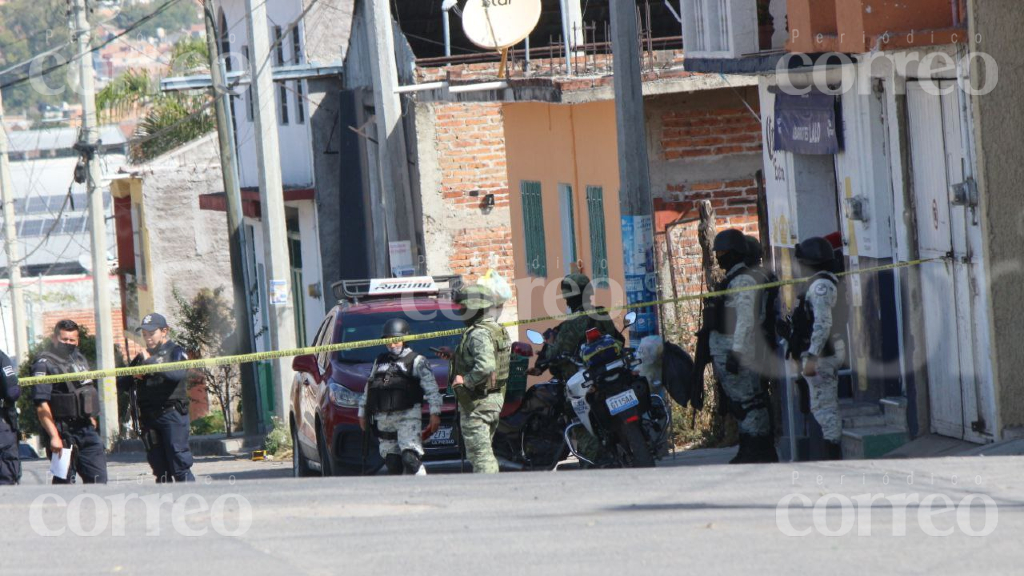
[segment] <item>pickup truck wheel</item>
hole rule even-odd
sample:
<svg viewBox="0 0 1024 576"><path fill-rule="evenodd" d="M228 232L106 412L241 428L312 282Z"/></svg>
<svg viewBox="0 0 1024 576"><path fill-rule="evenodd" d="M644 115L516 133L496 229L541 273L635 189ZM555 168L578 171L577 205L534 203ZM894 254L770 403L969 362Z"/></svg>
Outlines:
<svg viewBox="0 0 1024 576"><path fill-rule="evenodd" d="M292 451L293 477L309 477L314 475L314 471L309 467L309 460L302 455L301 448L299 444L297 431L293 425L291 430L292 436Z"/></svg>
<svg viewBox="0 0 1024 576"><path fill-rule="evenodd" d="M325 477L333 476L333 471L332 460L329 449L327 447L324 430L322 424L319 426L319 431L317 438L318 453L320 458L321 470L321 475Z"/></svg>

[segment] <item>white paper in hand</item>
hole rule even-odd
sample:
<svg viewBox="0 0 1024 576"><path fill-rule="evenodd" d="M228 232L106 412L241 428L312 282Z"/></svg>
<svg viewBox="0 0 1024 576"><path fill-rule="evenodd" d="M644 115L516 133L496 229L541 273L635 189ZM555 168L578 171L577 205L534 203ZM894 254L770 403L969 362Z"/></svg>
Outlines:
<svg viewBox="0 0 1024 576"><path fill-rule="evenodd" d="M69 470L70 468L73 446L68 446L61 450L59 455L53 452L51 460L50 473L54 476L63 480L67 479Z"/></svg>

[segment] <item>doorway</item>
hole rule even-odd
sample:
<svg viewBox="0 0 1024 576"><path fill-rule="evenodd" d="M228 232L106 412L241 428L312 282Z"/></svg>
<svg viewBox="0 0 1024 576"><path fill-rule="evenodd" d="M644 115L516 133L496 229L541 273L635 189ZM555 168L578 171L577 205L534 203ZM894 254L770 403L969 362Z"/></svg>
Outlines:
<svg viewBox="0 0 1024 576"><path fill-rule="evenodd" d="M956 201L951 188L965 181L965 162L971 161L963 147L960 94L953 79L926 86L918 82L908 82L907 99L912 187L917 223L917 242L921 259L942 258L941 262L920 266L924 318L931 426L931 431L940 435L982 443L991 437L991 419L985 419L981 373L988 370L984 360L987 335L985 311L979 304L980 258L975 254L973 238L979 234L972 207Z"/></svg>

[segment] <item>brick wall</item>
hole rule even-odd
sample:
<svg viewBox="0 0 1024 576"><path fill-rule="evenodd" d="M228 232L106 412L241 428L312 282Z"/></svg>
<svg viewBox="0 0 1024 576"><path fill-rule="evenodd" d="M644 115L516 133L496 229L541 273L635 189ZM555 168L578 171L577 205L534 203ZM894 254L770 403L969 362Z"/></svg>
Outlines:
<svg viewBox="0 0 1024 576"><path fill-rule="evenodd" d="M455 208L479 213L481 204L486 194L495 194L495 207L508 207L509 198L506 165L505 141L500 104L450 104L437 107L435 130L439 166L441 173L442 197Z"/></svg>
<svg viewBox="0 0 1024 576"><path fill-rule="evenodd" d="M42 328L39 332L48 336L57 322L65 319L69 319L87 328L89 335L96 335L96 326L94 310L90 308L76 309L51 311L43 313ZM113 325L113 337L114 343L124 349L125 343L122 312L121 308L114 308L111 314ZM130 359L142 349L133 341L129 340L127 357Z"/></svg>
<svg viewBox="0 0 1024 576"><path fill-rule="evenodd" d="M431 106L433 129L433 141L420 143L421 170L425 170L430 157L436 158L436 174L431 178L425 178L422 192L426 207L433 194L438 194L441 205L435 209L425 208L425 234L434 236L436 249L428 253L428 268L438 270L437 259L443 259L451 273L462 275L469 284L493 267L511 284L515 277L511 229L504 131L501 106L497 103L440 104ZM487 194L494 194L494 208L483 208ZM505 306L507 313L515 313L515 300ZM431 146L433 150L423 151L422 146Z"/></svg>
<svg viewBox="0 0 1024 576"><path fill-rule="evenodd" d="M745 107L725 109L673 111L665 113L662 118L662 132L660 136L664 159L669 160L688 158L698 158L734 154L760 154L762 147L761 124Z"/></svg>
<svg viewBox="0 0 1024 576"><path fill-rule="evenodd" d="M659 198L655 199L655 232L664 232L669 224L675 221L698 218L697 201L710 200L716 212L716 229L720 231L730 228L737 228L750 235L758 236L757 206L757 187L754 179L723 182L709 182L676 186L670 193L669 200ZM676 262L677 284L683 293L695 293L700 291L702 286L701 276L700 250L697 240L696 223L673 226L673 255L681 259ZM665 236L661 236L658 241L664 241Z"/></svg>

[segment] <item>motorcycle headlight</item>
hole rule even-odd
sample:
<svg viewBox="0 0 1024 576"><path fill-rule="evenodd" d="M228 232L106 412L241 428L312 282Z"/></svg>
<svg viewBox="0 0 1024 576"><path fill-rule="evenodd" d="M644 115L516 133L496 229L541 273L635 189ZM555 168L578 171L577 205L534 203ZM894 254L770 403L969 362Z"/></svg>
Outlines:
<svg viewBox="0 0 1024 576"><path fill-rule="evenodd" d="M333 381L329 381L328 389L329 399L335 406L349 408L357 408L362 395L351 390Z"/></svg>

